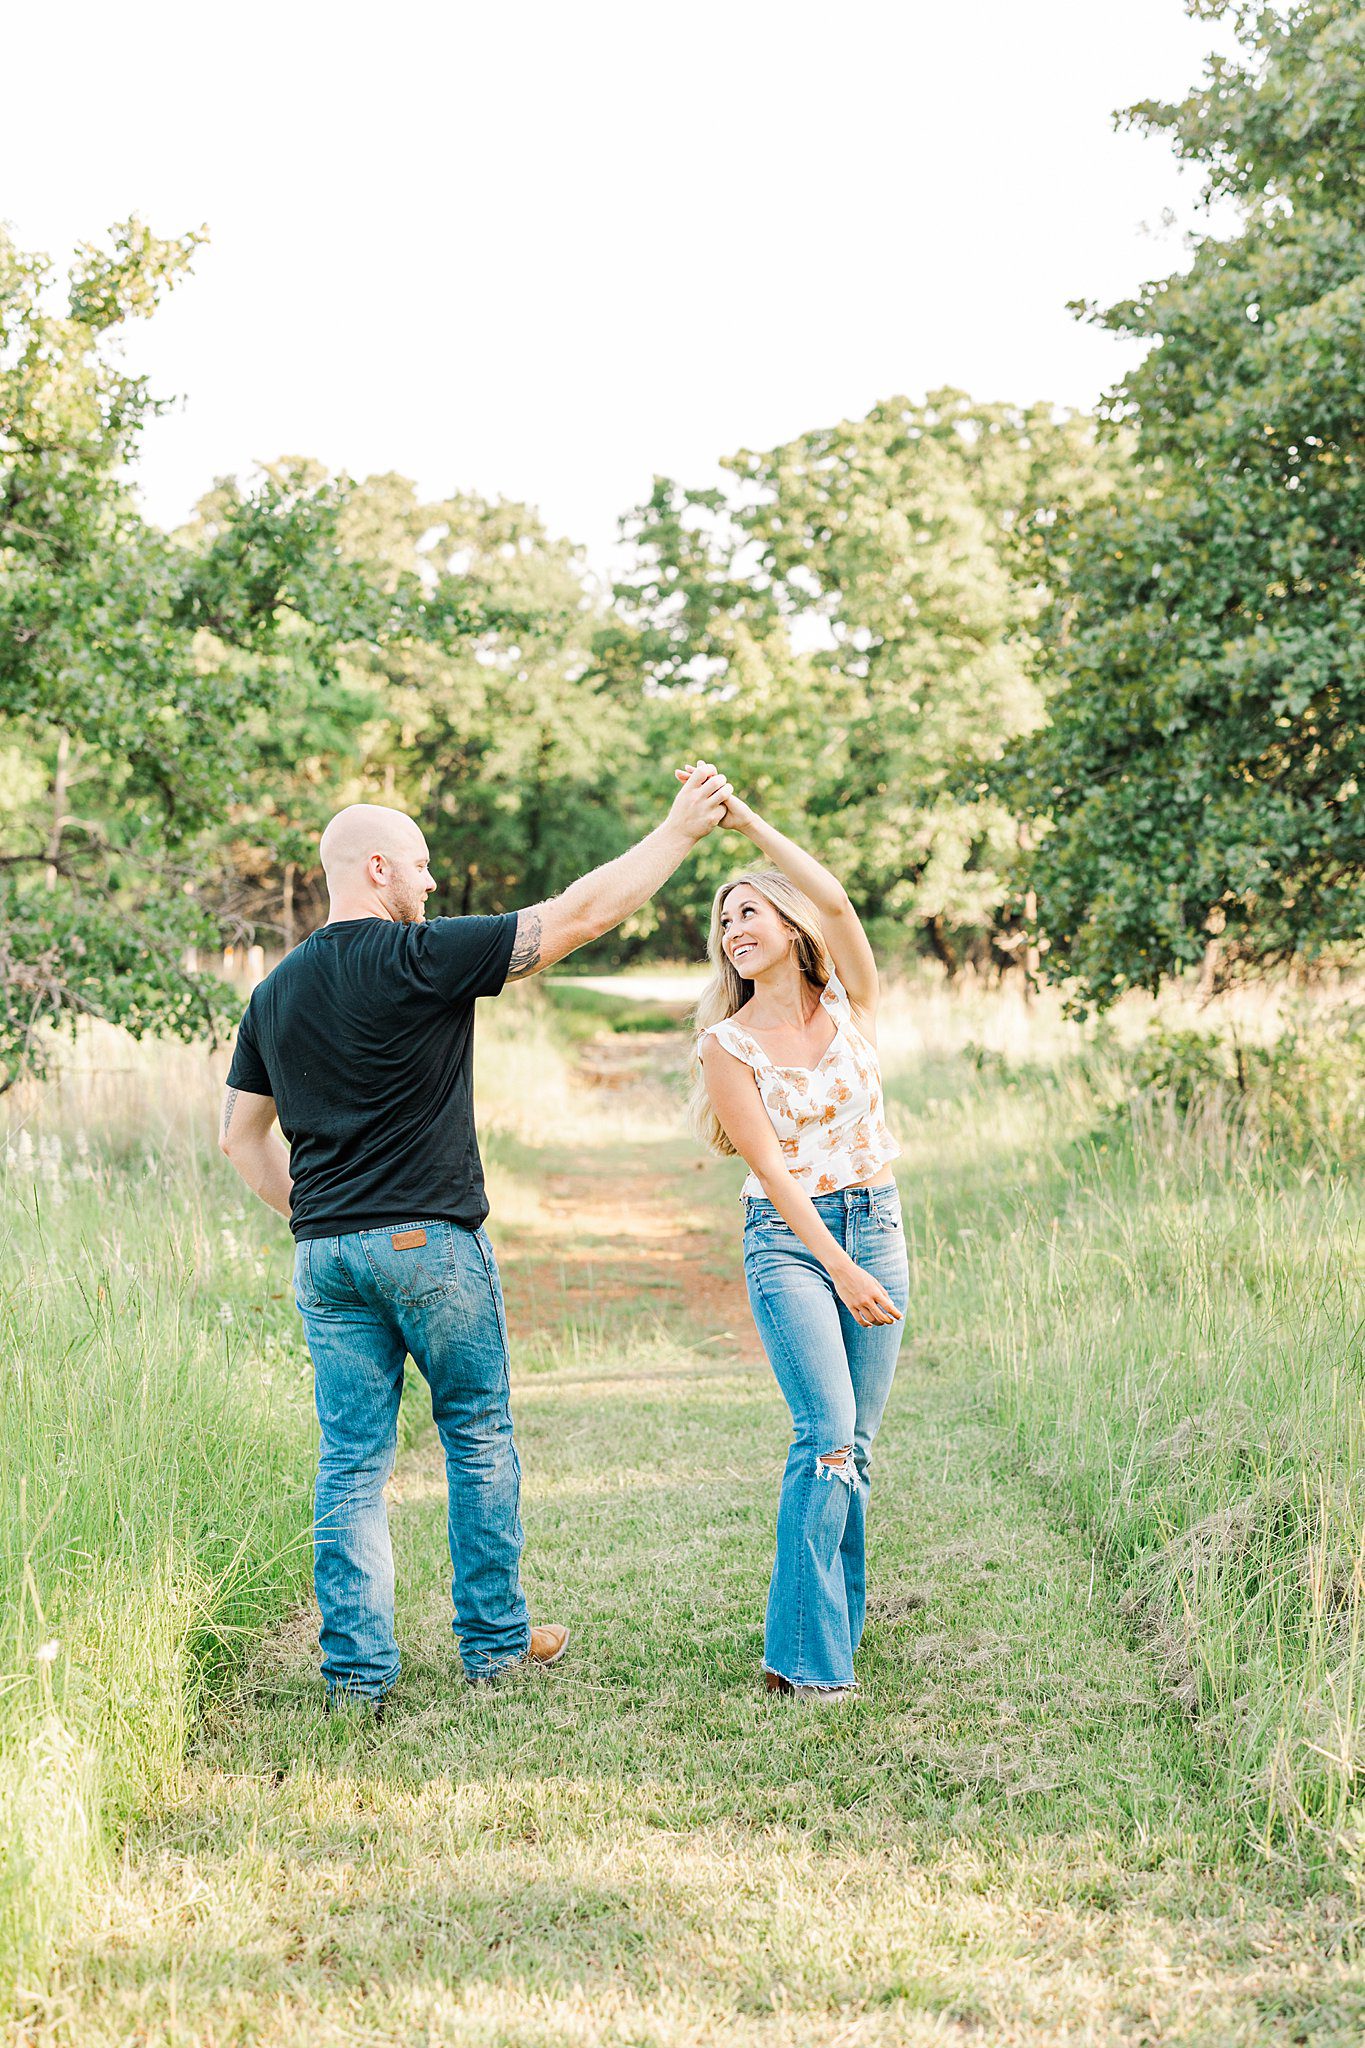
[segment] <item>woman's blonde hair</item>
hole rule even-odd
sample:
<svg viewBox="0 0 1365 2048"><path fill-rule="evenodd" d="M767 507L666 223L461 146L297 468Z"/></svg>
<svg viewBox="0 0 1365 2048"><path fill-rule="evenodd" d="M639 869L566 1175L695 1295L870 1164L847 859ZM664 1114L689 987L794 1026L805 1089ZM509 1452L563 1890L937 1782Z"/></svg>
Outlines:
<svg viewBox="0 0 1365 2048"><path fill-rule="evenodd" d="M721 885L713 899L707 950L714 972L701 994L694 1013L698 1052L701 1036L709 1026L734 1015L751 997L754 984L742 978L724 951L720 932L723 901L733 890L746 885L768 901L795 935L796 961L805 980L818 991L824 990L833 970L817 911L808 897L777 869L738 874ZM700 1060L696 1057L696 1073L688 1104L689 1121L696 1135L715 1153L733 1156L736 1150L712 1108Z"/></svg>

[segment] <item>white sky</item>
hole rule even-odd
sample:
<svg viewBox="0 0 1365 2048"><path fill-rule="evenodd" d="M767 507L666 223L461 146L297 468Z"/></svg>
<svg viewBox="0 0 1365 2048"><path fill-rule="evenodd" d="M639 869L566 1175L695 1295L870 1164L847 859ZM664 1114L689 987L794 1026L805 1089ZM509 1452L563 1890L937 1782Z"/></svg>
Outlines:
<svg viewBox="0 0 1365 2048"><path fill-rule="evenodd" d="M465 0L190 7L185 0L79 0L56 10L12 10L4 32L11 80L0 138L0 208L23 243L58 256L134 209L164 234L207 223L212 242L150 325L132 330L128 359L185 404L148 432L141 481L152 516L174 523L215 476L282 453L307 453L356 475L396 468L433 496L459 487L528 500L604 563L620 512L644 496L656 471L708 483L717 456L864 411L879 398L953 383L983 398L1091 404L1132 354L1066 313L1068 299L1110 300L1184 260L1162 210L1195 225L1197 188L1162 142L1114 132L1111 110L1143 97L1176 97L1194 83L1213 33L1171 0L654 0Z"/></svg>

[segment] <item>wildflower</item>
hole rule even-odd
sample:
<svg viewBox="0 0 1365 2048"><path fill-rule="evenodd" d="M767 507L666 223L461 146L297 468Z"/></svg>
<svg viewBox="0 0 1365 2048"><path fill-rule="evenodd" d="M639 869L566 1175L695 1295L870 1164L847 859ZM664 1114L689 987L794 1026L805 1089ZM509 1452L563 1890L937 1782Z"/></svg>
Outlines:
<svg viewBox="0 0 1365 2048"><path fill-rule="evenodd" d="M225 1326L232 1323L234 1319L234 1313L231 1304L226 1301L220 1304L218 1312L218 1320Z"/></svg>
<svg viewBox="0 0 1365 2048"><path fill-rule="evenodd" d="M55 1639L50 1639L39 1646L35 1652L35 1661L41 1665L50 1665L56 1660L60 1647L59 1641Z"/></svg>

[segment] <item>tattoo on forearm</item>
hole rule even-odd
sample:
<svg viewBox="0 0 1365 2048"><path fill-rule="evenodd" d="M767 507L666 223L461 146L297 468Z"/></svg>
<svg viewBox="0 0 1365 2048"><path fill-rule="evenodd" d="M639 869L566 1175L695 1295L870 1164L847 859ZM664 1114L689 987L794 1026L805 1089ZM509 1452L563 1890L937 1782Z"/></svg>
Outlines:
<svg viewBox="0 0 1365 2048"><path fill-rule="evenodd" d="M227 1135L240 1090L229 1087L226 1094L223 1116L223 1136Z"/></svg>
<svg viewBox="0 0 1365 2048"><path fill-rule="evenodd" d="M542 934L542 917L539 909L519 911L514 941L507 974L508 981L522 978L538 970L541 960Z"/></svg>

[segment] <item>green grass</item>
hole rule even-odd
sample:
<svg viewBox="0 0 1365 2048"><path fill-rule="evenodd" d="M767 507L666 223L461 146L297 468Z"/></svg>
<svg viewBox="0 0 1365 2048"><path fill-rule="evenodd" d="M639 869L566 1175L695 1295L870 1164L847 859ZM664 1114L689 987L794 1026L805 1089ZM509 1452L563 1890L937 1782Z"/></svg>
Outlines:
<svg viewBox="0 0 1365 2048"><path fill-rule="evenodd" d="M676 1089L604 1067L613 1085L573 1086L545 1006L527 997L486 1017L479 1061L494 1221L514 1330L514 1384L533 1610L574 1629L566 1664L488 1696L461 1687L450 1638L441 1468L414 1375L393 1505L405 1671L386 1729L321 1716L313 1613L299 1602L307 1380L287 1295L287 1247L266 1217L246 1231L223 1162L184 1151L147 1179L121 1122L100 1193L69 1191L57 1243L24 1235L15 1353L42 1327L49 1394L25 1456L75 1540L34 1551L43 1623L22 1588L2 1717L28 1791L62 1768L33 1736L81 1730L82 1812L126 1844L117 1866L48 1831L45 1951L30 1926L17 2037L30 2044L596 2044L650 2048L943 2043L1354 2044L1364 2030L1354 1783L1360 1279L1356 1183L1286 1175L1196 1123L1114 1122L1104 1070L1051 1041L1026 1068L972 1056L958 1030L887 1033L913 1280L905 1352L878 1452L864 1699L835 1715L770 1701L758 1687L762 1609L787 1421L738 1294L736 1163L701 1163L679 1133ZM107 1569L141 1574L120 1609L178 1646L171 1689L135 1699L119 1727L89 1709L100 1654L128 1678L148 1661L124 1627L99 1633ZM90 1314L66 1278L100 1268L123 1290ZM57 1309L37 1306L45 1260L58 1273ZM51 1476L70 1442L85 1442L74 1475ZM213 1547L248 1530L250 1563ZM34 1666L32 1649L57 1636L60 1661Z"/></svg>
<svg viewBox="0 0 1365 2048"><path fill-rule="evenodd" d="M1143 1104L1130 1122L1107 1117L1093 1076L1072 1071L938 1073L924 1062L891 1086L917 1163L937 1144L948 1165L926 1173L925 1202L912 1224L912 1282L947 1347L973 1361L1024 1466L1095 1546L1117 1599L1149 1637L1173 1693L1196 1722L1231 1812L1261 1854L1320 1872L1358 1892L1365 1877L1365 1812L1358 1779L1365 1738L1365 1411L1361 1404L1365 1198L1358 1176L1282 1164L1226 1128Z"/></svg>
<svg viewBox="0 0 1365 2048"><path fill-rule="evenodd" d="M686 1001L666 1003L576 985L573 981L550 978L545 983L546 996L562 1034L571 1042L589 1039L604 1028L615 1033L667 1033L677 1031L686 1021L691 1006Z"/></svg>
<svg viewBox="0 0 1365 2048"><path fill-rule="evenodd" d="M863 1666L868 1699L838 1716L773 1706L758 1690L759 1622L784 1421L758 1368L702 1365L687 1348L625 1341L571 1375L537 1377L519 1396L535 1609L571 1622L576 1644L564 1668L491 1697L463 1693L452 1670L442 1581L441 1506L434 1458L415 1459L395 1514L407 1669L394 1721L378 1740L361 1722L322 1723L306 1628L279 1644L210 1716L178 1801L139 1829L134 1859L64 1962L67 2005L91 2045L129 2038L281 2042L932 2042L976 2026L988 2040L1125 2039L1155 2002L1183 2023L1167 2040L1273 2040L1263 2010L1290 2004L1313 2041L1348 2041L1365 2016L1329 1912L1271 1899L1240 1867L1189 1727L1164 1697L1151 1663L1093 1591L1087 1555L1039 1517L1032 1487L999 1468L997 1440L955 1387L927 1374L905 1389L883 1449L876 1606Z"/></svg>
<svg viewBox="0 0 1365 2048"><path fill-rule="evenodd" d="M173 1788L204 1693L307 1585L311 1563L304 1529L311 1474L311 1389L295 1337L291 1291L274 1222L225 1177L212 1143L212 1088L195 1096L204 1113L199 1133L145 1127L144 1143L134 1146L130 1123L110 1124L94 1141L59 1108L33 1131L21 1113L12 1122L5 1177L6 1223L0 1243L0 1898L0 1953L21 1975L43 1955L86 1880L127 1822Z"/></svg>

